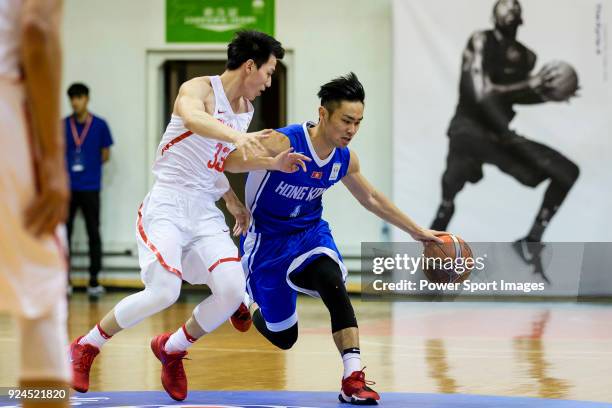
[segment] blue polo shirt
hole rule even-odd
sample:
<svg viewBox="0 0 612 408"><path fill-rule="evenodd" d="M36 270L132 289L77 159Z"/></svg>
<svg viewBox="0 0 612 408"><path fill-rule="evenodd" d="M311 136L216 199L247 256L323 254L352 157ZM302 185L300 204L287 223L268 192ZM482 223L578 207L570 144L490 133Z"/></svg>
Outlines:
<svg viewBox="0 0 612 408"><path fill-rule="evenodd" d="M64 123L66 146L66 161L69 174L72 191L97 191L101 190L102 165L101 150L111 146L113 142L109 127L104 119L91 114L92 118L91 124L81 148L81 153L77 155L77 149L72 132L70 119L72 115L65 118ZM81 137L86 123L79 123L75 118L74 122L76 127L76 132ZM81 171L75 171L75 159L81 161Z"/></svg>

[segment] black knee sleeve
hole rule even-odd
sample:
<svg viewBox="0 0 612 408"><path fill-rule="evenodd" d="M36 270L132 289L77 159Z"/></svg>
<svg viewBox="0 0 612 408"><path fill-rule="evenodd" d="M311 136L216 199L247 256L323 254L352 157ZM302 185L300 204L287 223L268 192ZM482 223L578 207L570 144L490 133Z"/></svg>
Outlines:
<svg viewBox="0 0 612 408"><path fill-rule="evenodd" d="M253 313L253 322L258 331L268 340L277 347L284 350L290 349L295 343L298 337L298 324L296 323L291 327L285 330L279 332L275 332L268 329L259 308Z"/></svg>
<svg viewBox="0 0 612 408"><path fill-rule="evenodd" d="M325 304L330 314L331 319L332 333L351 327L357 327L357 323L354 311L344 283L342 279L342 273L338 264L333 260L326 256L322 256L310 263L305 269L295 276L291 277L292 281L298 286L303 288L317 291Z"/></svg>

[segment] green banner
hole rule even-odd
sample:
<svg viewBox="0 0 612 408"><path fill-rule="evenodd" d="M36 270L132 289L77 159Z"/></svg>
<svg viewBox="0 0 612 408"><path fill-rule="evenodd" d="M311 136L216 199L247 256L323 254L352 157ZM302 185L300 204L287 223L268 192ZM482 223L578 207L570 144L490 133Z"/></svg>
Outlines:
<svg viewBox="0 0 612 408"><path fill-rule="evenodd" d="M166 42L175 42L204 43L226 43L231 41L235 32L242 29L254 29L274 36L274 17L275 5L274 0L166 0Z"/></svg>

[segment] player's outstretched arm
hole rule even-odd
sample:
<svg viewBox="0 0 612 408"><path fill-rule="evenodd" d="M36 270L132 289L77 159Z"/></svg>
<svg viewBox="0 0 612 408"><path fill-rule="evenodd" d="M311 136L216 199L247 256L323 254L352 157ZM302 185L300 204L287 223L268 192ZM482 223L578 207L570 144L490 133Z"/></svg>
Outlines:
<svg viewBox="0 0 612 408"><path fill-rule="evenodd" d="M400 210L386 197L372 186L361 173L358 158L355 152L351 150L350 162L348 172L342 179L344 184L361 205L384 220L396 226L411 235L413 239L420 241L436 241L442 243L442 240L435 236L445 232L424 229L417 224L409 217Z"/></svg>
<svg viewBox="0 0 612 408"><path fill-rule="evenodd" d="M265 139L272 130L266 129L257 132L247 133L243 133L235 130L223 124L214 118L206 109L204 102L213 92L212 88L209 83L201 78L196 78L184 83L180 88L175 107L176 113L181 117L186 128L198 135L232 143L246 152L255 156L262 155L265 150L261 144L261 140Z"/></svg>
<svg viewBox="0 0 612 408"><path fill-rule="evenodd" d="M278 132L272 132L266 139L262 140L262 144L265 150L263 156L256 156L248 152L243 148L237 148L226 158L224 166L225 170L234 173L245 172L257 170L265 170L280 171L290 173L301 170L306 171L306 162L311 159L299 153L295 153L291 147L288 138L284 135Z"/></svg>
<svg viewBox="0 0 612 408"><path fill-rule="evenodd" d="M27 228L35 235L39 235L53 232L58 224L66 219L69 193L65 162L64 139L61 131L60 108L61 62L60 25L62 4L60 0L37 1L30 0L23 3L21 18L21 59L25 75L25 85L30 116L30 129L32 134L34 154L37 159L36 176L39 186L38 194L26 210L25 220Z"/></svg>

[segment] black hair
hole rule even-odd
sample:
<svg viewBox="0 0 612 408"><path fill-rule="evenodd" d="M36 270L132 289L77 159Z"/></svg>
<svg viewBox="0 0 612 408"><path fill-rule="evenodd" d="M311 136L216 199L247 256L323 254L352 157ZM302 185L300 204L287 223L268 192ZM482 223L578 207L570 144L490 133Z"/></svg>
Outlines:
<svg viewBox="0 0 612 408"><path fill-rule="evenodd" d="M331 114L342 101L354 101L364 103L365 97L365 92L363 87L356 75L352 71L349 74L335 78L321 87L317 95L321 100L321 105L325 107Z"/></svg>
<svg viewBox="0 0 612 408"><path fill-rule="evenodd" d="M67 91L67 95L71 98L78 96L89 96L89 89L85 84L81 83L74 83L69 86L69 87Z"/></svg>
<svg viewBox="0 0 612 408"><path fill-rule="evenodd" d="M261 32L250 30L242 30L237 32L233 40L228 46L227 53L228 59L226 65L227 70L233 70L238 68L245 62L250 59L254 61L257 67L259 68L268 61L272 54L278 59L283 59L285 51L280 42L271 36Z"/></svg>

